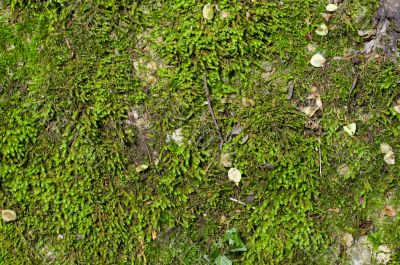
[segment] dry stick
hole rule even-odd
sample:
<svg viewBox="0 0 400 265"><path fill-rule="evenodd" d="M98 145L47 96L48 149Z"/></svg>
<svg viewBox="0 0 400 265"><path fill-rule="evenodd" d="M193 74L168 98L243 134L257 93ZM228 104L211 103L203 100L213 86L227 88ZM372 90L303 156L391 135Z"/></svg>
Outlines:
<svg viewBox="0 0 400 265"><path fill-rule="evenodd" d="M213 159L207 166L205 170L207 172L211 166L216 157L220 154L222 147L224 142L223 137L217 122L216 120L214 111L212 106L210 94L209 89L207 83L207 76L205 71L204 74L204 85L206 94L206 98L209 111L211 114L213 122L217 130L218 135L220 139L220 144L217 152Z"/></svg>
<svg viewBox="0 0 400 265"><path fill-rule="evenodd" d="M146 147L149 159L149 162L152 163L152 160L149 148L146 141L139 135L138 136L138 137L142 142L145 146Z"/></svg>
<svg viewBox="0 0 400 265"><path fill-rule="evenodd" d="M319 170L320 176L322 179L322 158L321 145L321 141L319 135L317 139L319 146L318 144L319 156Z"/></svg>

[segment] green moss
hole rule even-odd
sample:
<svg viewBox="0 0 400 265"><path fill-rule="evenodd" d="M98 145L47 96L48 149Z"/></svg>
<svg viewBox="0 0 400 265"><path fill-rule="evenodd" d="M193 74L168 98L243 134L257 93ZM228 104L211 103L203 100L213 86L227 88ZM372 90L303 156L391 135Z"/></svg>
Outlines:
<svg viewBox="0 0 400 265"><path fill-rule="evenodd" d="M230 259L239 264L296 264L325 262L329 248L345 232L351 231L357 237L361 222L372 219L377 229L369 236L377 244L389 244L393 250L393 260L398 262L398 246L397 218L381 220L377 214L386 202L383 193L397 190L399 165L385 165L378 146L383 142L390 144L396 152L400 147L396 140L400 132L399 116L392 108L399 97L398 66L381 58L332 60L350 48L362 49L362 41L355 32L372 16L377 1L348 2L328 24L337 26L325 37L312 36L317 49L328 57L328 64L322 69L310 67L307 36L320 22L324 4L317 1L293 1L289 4L276 1L258 2L220 1L217 6L230 14L224 20L218 10L210 22L202 18L203 1L134 2L130 1L59 1L43 2L7 1L0 6L0 136L0 208L16 210L19 220L8 224L1 222L0 259L6 263L105 264L146 263L169 264L205 264L226 251ZM227 179L227 169L213 161L220 142L207 107L203 79L206 71L215 113L223 135L227 136L234 126L242 128L240 135L227 137L222 152L231 152L234 166L242 172L243 178L238 188ZM309 119L297 108L305 103L313 85L319 87L324 108L315 119ZM246 253L230 253L219 246L224 231L236 227L247 248ZM182 128L186 144L167 143L165 138L178 128ZM357 131L354 137L348 136L341 127L356 121ZM347 163L352 173L340 177L336 168ZM241 102L243 97L255 99L255 107L245 107ZM146 171L137 174L135 167L142 164L150 165ZM291 84L294 88L293 100L288 102L287 89ZM321 134L305 125L318 121ZM262 169L264 164L274 164L274 169ZM244 205L233 202L231 198L248 202ZM340 208L340 213L331 212L330 208ZM398 206L396 196L390 203Z"/></svg>

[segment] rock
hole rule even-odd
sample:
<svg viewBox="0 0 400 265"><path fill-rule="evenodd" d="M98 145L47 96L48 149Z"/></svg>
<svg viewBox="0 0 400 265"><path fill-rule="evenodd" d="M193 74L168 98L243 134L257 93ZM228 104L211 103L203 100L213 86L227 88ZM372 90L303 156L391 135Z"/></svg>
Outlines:
<svg viewBox="0 0 400 265"><path fill-rule="evenodd" d="M351 247L347 249L346 254L347 252L347 259L349 264L356 265L372 265L372 244L367 240L367 236L362 236L356 241L354 243Z"/></svg>

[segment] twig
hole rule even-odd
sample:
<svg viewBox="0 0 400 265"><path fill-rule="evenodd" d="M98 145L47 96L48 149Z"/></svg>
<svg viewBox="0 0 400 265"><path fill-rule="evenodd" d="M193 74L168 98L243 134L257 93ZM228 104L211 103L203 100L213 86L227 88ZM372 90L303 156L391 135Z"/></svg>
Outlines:
<svg viewBox="0 0 400 265"><path fill-rule="evenodd" d="M232 201L245 206L248 205L246 203L231 197L229 199ZM253 209L257 209L253 206L251 208Z"/></svg>
<svg viewBox="0 0 400 265"><path fill-rule="evenodd" d="M142 142L145 146L146 147L149 159L149 162L152 163L152 161L150 151L146 141L138 134L138 137Z"/></svg>
<svg viewBox="0 0 400 265"><path fill-rule="evenodd" d="M349 92L349 97L351 97L352 93L353 93L355 88L356 88L358 81L358 76L356 76L353 81L351 88Z"/></svg>
<svg viewBox="0 0 400 265"><path fill-rule="evenodd" d="M211 114L212 119L217 131L218 135L220 139L220 144L217 152L213 159L206 168L205 171L207 172L211 166L216 157L220 154L224 141L223 137L217 122L216 120L214 111L212 106L210 94L209 89L207 83L207 76L205 71L204 73L204 85L206 94L206 98L209 111Z"/></svg>
<svg viewBox="0 0 400 265"><path fill-rule="evenodd" d="M230 197L229 199L232 201L242 205L246 205L247 204L243 202L234 198Z"/></svg>
<svg viewBox="0 0 400 265"><path fill-rule="evenodd" d="M322 179L322 158L321 145L321 141L319 135L317 139L318 143L319 159L319 170L320 176Z"/></svg>

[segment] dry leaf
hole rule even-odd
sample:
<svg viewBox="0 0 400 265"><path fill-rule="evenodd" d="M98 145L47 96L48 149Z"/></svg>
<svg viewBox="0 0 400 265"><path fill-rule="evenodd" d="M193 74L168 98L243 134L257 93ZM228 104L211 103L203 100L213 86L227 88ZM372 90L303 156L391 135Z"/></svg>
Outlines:
<svg viewBox="0 0 400 265"><path fill-rule="evenodd" d="M311 90L311 95L307 98L310 99L315 99L316 101L315 103L316 105L319 109L323 110L322 100L321 100L319 92L317 87L313 86Z"/></svg>
<svg viewBox="0 0 400 265"><path fill-rule="evenodd" d="M358 35L365 38L369 38L373 36L374 34L375 36L377 32L376 29L370 29L368 30L359 30L357 31Z"/></svg>
<svg viewBox="0 0 400 265"><path fill-rule="evenodd" d="M153 229L151 234L153 234L151 236L153 240L157 239L157 232L154 230Z"/></svg>
<svg viewBox="0 0 400 265"><path fill-rule="evenodd" d="M383 208L382 213L382 215L385 216L393 217L396 216L397 212L396 214L396 211L393 206L387 205Z"/></svg>
<svg viewBox="0 0 400 265"><path fill-rule="evenodd" d="M221 157L221 164L225 167L232 167L232 161L230 153L224 153L226 154L222 154Z"/></svg>
<svg viewBox="0 0 400 265"><path fill-rule="evenodd" d="M322 54L318 53L317 53L313 55L310 60L311 65L315 67L323 67L326 62L326 60Z"/></svg>
<svg viewBox="0 0 400 265"><path fill-rule="evenodd" d="M249 136L247 133L242 139L241 143L244 144L246 143L249 138Z"/></svg>
<svg viewBox="0 0 400 265"><path fill-rule="evenodd" d="M255 101L254 99L246 98L242 98L242 102L243 106L248 107L253 107L255 105Z"/></svg>
<svg viewBox="0 0 400 265"><path fill-rule="evenodd" d="M396 105L395 107L394 105L394 110L395 112L400 114L400 105Z"/></svg>
<svg viewBox="0 0 400 265"><path fill-rule="evenodd" d="M235 168L230 168L228 172L228 176L229 180L233 181L238 187L240 180L241 182L241 174L239 170Z"/></svg>
<svg viewBox="0 0 400 265"><path fill-rule="evenodd" d="M325 21L328 22L332 16L332 14L327 13L323 13L321 14Z"/></svg>
<svg viewBox="0 0 400 265"><path fill-rule="evenodd" d="M206 4L203 8L203 17L207 20L212 20L214 16L214 9L213 5L209 4Z"/></svg>
<svg viewBox="0 0 400 265"><path fill-rule="evenodd" d="M155 76L151 75L149 75L146 79L146 81L147 85L152 86L157 83L157 78Z"/></svg>
<svg viewBox="0 0 400 265"><path fill-rule="evenodd" d="M233 126L231 133L230 131L230 135L234 136L240 134L242 130L241 127L237 126L235 126L234 128Z"/></svg>
<svg viewBox="0 0 400 265"><path fill-rule="evenodd" d="M338 6L335 4L328 4L326 7L326 11L331 12L335 12L337 10Z"/></svg>
<svg viewBox="0 0 400 265"><path fill-rule="evenodd" d="M175 141L178 145L182 145L184 136L183 138L182 128L178 128L180 129L176 129L172 134L168 134L166 138L166 142Z"/></svg>
<svg viewBox="0 0 400 265"><path fill-rule="evenodd" d="M148 167L148 165L143 164L136 167L136 172L139 173L145 171Z"/></svg>
<svg viewBox="0 0 400 265"><path fill-rule="evenodd" d="M325 23L321 23L317 28L315 31L316 34L320 36L326 36L328 33L328 28L326 24Z"/></svg>
<svg viewBox="0 0 400 265"><path fill-rule="evenodd" d="M395 163L395 156L393 151L389 151L389 152L385 154L384 159L385 162L390 165L394 165Z"/></svg>
<svg viewBox="0 0 400 265"><path fill-rule="evenodd" d="M156 71L158 67L157 68L157 63L153 61L152 61L148 63L147 64L146 66L148 70L154 72Z"/></svg>
<svg viewBox="0 0 400 265"><path fill-rule="evenodd" d="M385 154L389 152L393 152L393 151L390 145L389 145L385 143L381 143L380 147L381 151L381 152Z"/></svg>
<svg viewBox="0 0 400 265"><path fill-rule="evenodd" d="M343 238L343 242L344 242L346 247L349 248L353 245L354 240L352 235L349 233L345 233L347 234L344 234Z"/></svg>
<svg viewBox="0 0 400 265"><path fill-rule="evenodd" d="M314 105L312 106L299 107L301 108L299 109L309 117L311 117L319 110L318 106Z"/></svg>
<svg viewBox="0 0 400 265"><path fill-rule="evenodd" d="M227 223L227 219L226 216L222 215L220 217L219 223L220 221L220 224L226 224Z"/></svg>
<svg viewBox="0 0 400 265"><path fill-rule="evenodd" d="M348 165L347 164L343 164L339 166L337 170L337 173L341 176L345 176L349 174L350 173L350 169Z"/></svg>
<svg viewBox="0 0 400 265"><path fill-rule="evenodd" d="M308 51L311 52L315 51L317 47L315 44L309 43L307 46Z"/></svg>
<svg viewBox="0 0 400 265"><path fill-rule="evenodd" d="M17 218L15 211L6 209L7 210L3 210L1 211L2 219L6 222L10 222L16 220Z"/></svg>
<svg viewBox="0 0 400 265"><path fill-rule="evenodd" d="M390 248L385 245L380 245L378 248L378 252L390 253L391 252Z"/></svg>
<svg viewBox="0 0 400 265"><path fill-rule="evenodd" d="M350 135L351 136L353 136L355 134L356 130L356 124L354 123L350 123L352 124L349 124L343 127L344 131Z"/></svg>
<svg viewBox="0 0 400 265"><path fill-rule="evenodd" d="M225 19L228 18L230 14L228 12L224 11L223 10L220 14L220 16L223 18L221 19Z"/></svg>
<svg viewBox="0 0 400 265"><path fill-rule="evenodd" d="M390 262L391 258L391 251L388 247L384 245L380 245L378 248L378 254L376 256L376 260L377 264L386 264Z"/></svg>
<svg viewBox="0 0 400 265"><path fill-rule="evenodd" d="M338 213L336 214L340 213L340 209L338 208L329 208L328 211L331 212Z"/></svg>

